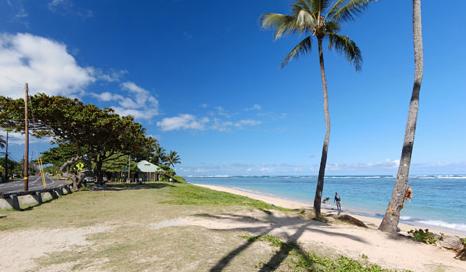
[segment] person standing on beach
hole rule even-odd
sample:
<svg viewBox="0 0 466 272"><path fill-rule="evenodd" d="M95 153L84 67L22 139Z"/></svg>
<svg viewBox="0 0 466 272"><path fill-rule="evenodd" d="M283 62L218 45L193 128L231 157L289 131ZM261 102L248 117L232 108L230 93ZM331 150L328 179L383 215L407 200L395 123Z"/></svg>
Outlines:
<svg viewBox="0 0 466 272"><path fill-rule="evenodd" d="M339 194L338 193L338 192L335 193L334 202L335 202L337 207L338 215L341 213L341 198Z"/></svg>

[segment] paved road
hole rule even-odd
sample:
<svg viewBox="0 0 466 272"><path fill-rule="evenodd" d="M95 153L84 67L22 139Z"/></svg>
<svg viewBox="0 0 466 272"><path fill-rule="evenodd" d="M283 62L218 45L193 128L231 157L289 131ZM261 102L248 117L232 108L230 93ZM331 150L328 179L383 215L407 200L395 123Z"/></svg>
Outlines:
<svg viewBox="0 0 466 272"><path fill-rule="evenodd" d="M22 180L18 180L20 181L14 181L6 183L0 183L0 193L4 193L23 192L24 188L24 184ZM29 190L31 191L36 190L43 189L41 177L39 176L30 176L29 179ZM46 189L58 187L67 183L67 181L65 180L54 180L46 175Z"/></svg>

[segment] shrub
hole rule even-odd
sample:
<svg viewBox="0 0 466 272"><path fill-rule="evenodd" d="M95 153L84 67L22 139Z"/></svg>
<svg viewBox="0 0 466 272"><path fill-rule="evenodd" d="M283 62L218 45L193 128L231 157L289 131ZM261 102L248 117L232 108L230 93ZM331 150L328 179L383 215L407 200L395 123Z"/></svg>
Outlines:
<svg viewBox="0 0 466 272"><path fill-rule="evenodd" d="M427 229L423 230L424 229L413 229L415 230L410 230L408 233L412 235L413 240L420 242L422 242L428 244L434 244L440 239L435 234L431 232Z"/></svg>

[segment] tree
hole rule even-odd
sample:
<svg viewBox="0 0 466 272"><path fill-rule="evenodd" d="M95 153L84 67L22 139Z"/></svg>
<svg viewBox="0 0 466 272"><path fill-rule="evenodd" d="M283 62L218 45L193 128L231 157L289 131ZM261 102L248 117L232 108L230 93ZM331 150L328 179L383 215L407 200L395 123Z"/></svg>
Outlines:
<svg viewBox="0 0 466 272"><path fill-rule="evenodd" d="M4 149L5 148L7 143L6 144L6 140L2 137L4 136L0 135L0 149Z"/></svg>
<svg viewBox="0 0 466 272"><path fill-rule="evenodd" d="M165 163L166 163L167 157L166 150L162 147L161 146L158 141L155 141L152 147L152 153L150 157L150 162L155 164L157 165L161 165Z"/></svg>
<svg viewBox="0 0 466 272"><path fill-rule="evenodd" d="M328 39L329 49L333 49L345 55L349 62L353 64L357 70L361 70L362 58L360 50L354 41L347 36L339 34L340 28L340 23L352 20L365 9L372 0L297 0L293 6L291 15L272 13L267 14L262 17L262 27L275 29L275 39L279 39L286 34L300 33L305 35L305 38L294 47L287 55L282 63L282 67L286 66L290 61L301 55L310 54L313 40L317 40L320 69L323 94L325 125L326 129L323 144L314 202L314 208L316 217L320 217L322 196L330 136L331 125L330 120L327 83L324 63L323 42Z"/></svg>
<svg viewBox="0 0 466 272"><path fill-rule="evenodd" d="M51 136L54 143L59 144L71 145L75 150L75 158L71 158L64 163L70 164L85 155L92 163L94 172L100 184L103 180L102 168L105 161L110 158L115 159L115 155L125 156L130 154L136 157L148 157L155 139L145 136L145 129L130 116L123 117L117 114L111 109L101 109L91 104L85 104L78 100L59 96L48 96L44 94L38 94L31 97L31 106L34 110L34 119L31 124L31 128L35 136ZM24 129L20 121L23 117L24 105L24 100L0 97L0 126L9 127L20 132Z"/></svg>
<svg viewBox="0 0 466 272"><path fill-rule="evenodd" d="M409 173L413 149L419 106L419 99L423 75L423 45L422 28L421 5L421 0L413 0L413 32L415 64L415 78L410 102L405 134L397 176L396 183L392 192L392 196L383 219L379 227L379 230L392 233L398 232L398 225L402 208L410 190L408 183Z"/></svg>
<svg viewBox="0 0 466 272"><path fill-rule="evenodd" d="M21 174L22 176L22 165L21 165L17 162L10 159L6 162L4 157L0 157L0 164L4 169L5 164L7 164L9 177L16 175L20 176Z"/></svg>
<svg viewBox="0 0 466 272"><path fill-rule="evenodd" d="M166 159L169 166L174 167L176 163L177 164L181 163L181 160L179 154L175 151L171 151L167 154Z"/></svg>
<svg viewBox="0 0 466 272"><path fill-rule="evenodd" d="M128 156L121 156L121 153L117 153L111 156L103 163L102 170L107 176L107 178L111 179L109 178L119 177L121 181L123 176L126 176L128 169L128 165L130 168L130 172L134 173L138 171L137 164L134 160L132 160L128 161Z"/></svg>
<svg viewBox="0 0 466 272"><path fill-rule="evenodd" d="M71 158L73 158L78 152L77 148L74 145L70 144L60 144L59 146L53 147L46 151L41 154L42 163L48 165L46 164L50 164L57 168L57 169L61 167L65 162Z"/></svg>

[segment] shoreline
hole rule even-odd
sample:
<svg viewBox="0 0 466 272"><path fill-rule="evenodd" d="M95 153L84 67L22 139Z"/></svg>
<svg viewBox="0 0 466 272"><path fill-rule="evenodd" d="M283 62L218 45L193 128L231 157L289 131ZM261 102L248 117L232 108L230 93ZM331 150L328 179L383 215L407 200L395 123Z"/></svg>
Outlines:
<svg viewBox="0 0 466 272"><path fill-rule="evenodd" d="M193 185L210 189L212 190L230 193L247 197L285 208L294 209L311 209L313 208L312 204L297 200L293 200L277 196L255 191L246 190L241 188L221 186L219 185L210 185L194 183L190 183ZM412 222L413 223L400 222L399 227L401 232L406 233L410 230L416 228L428 229L436 233L444 233L450 235L462 237L466 236L466 232L459 230L444 227L434 226ZM350 215L362 221L371 228L377 228L379 225L382 219L374 216L360 214L356 211L349 209L341 212ZM321 209L325 213L335 213L335 210L324 204Z"/></svg>

